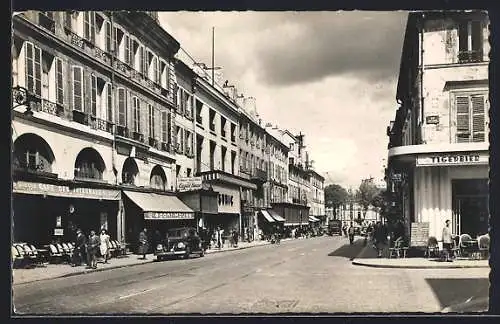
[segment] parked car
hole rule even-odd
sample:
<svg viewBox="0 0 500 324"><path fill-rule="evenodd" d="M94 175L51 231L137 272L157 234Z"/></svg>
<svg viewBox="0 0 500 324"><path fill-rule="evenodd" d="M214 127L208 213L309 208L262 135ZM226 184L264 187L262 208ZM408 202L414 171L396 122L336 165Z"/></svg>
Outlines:
<svg viewBox="0 0 500 324"><path fill-rule="evenodd" d="M341 235L342 235L342 221L338 220L330 220L328 226L328 235L333 236L334 234Z"/></svg>
<svg viewBox="0 0 500 324"><path fill-rule="evenodd" d="M196 229L192 227L182 227L180 228L172 228L167 231L167 237L156 246L154 253L158 261L160 261L169 258L176 257L189 258L191 254L197 254L202 258L204 255L204 250L202 246L202 242L196 231Z"/></svg>

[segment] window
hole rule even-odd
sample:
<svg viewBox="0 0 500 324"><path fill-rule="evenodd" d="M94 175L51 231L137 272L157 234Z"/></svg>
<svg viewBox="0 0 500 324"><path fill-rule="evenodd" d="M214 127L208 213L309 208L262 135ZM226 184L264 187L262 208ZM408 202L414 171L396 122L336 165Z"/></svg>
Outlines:
<svg viewBox="0 0 500 324"><path fill-rule="evenodd" d="M210 129L211 131L215 131L215 116L216 114L214 110L210 109L209 112L210 125Z"/></svg>
<svg viewBox="0 0 500 324"><path fill-rule="evenodd" d="M65 12L64 13L64 27L70 30L72 29L72 18L73 20L72 13L67 11Z"/></svg>
<svg viewBox="0 0 500 324"><path fill-rule="evenodd" d="M139 133L140 133L140 101L138 97L133 97L133 122L134 132Z"/></svg>
<svg viewBox="0 0 500 324"><path fill-rule="evenodd" d="M80 112L84 112L83 97L83 71L82 67L78 66L73 66L73 110L79 111Z"/></svg>
<svg viewBox="0 0 500 324"><path fill-rule="evenodd" d="M84 38L92 43L95 43L95 12L87 11L88 12L84 12Z"/></svg>
<svg viewBox="0 0 500 324"><path fill-rule="evenodd" d="M224 139L226 136L226 118L222 116L221 117L221 135Z"/></svg>
<svg viewBox="0 0 500 324"><path fill-rule="evenodd" d="M144 75L145 75L147 71L146 64L146 50L144 46L141 46L140 49L139 71Z"/></svg>
<svg viewBox="0 0 500 324"><path fill-rule="evenodd" d="M131 48L130 43L131 39L130 39L129 35L124 35L124 62L129 65L131 65Z"/></svg>
<svg viewBox="0 0 500 324"><path fill-rule="evenodd" d="M113 122L113 110L112 99L113 95L112 91L112 87L111 83L106 83L106 99L107 115L107 119L109 122Z"/></svg>
<svg viewBox="0 0 500 324"><path fill-rule="evenodd" d="M34 93L39 96L41 96L41 76L42 72L41 61L41 51L38 47L33 45L32 43L26 42L25 45L25 53L26 63L25 61L26 69L26 87L29 91Z"/></svg>
<svg viewBox="0 0 500 324"><path fill-rule="evenodd" d="M482 25L480 21L464 21L459 24L458 34L459 42L459 62L473 62L482 61L483 53L483 38Z"/></svg>
<svg viewBox="0 0 500 324"><path fill-rule="evenodd" d="M161 82L160 81L159 74L158 59L155 55L153 58L152 64L153 76L153 81L157 83Z"/></svg>
<svg viewBox="0 0 500 324"><path fill-rule="evenodd" d="M112 39L111 30L111 26L110 22L106 21L104 24L105 34L105 46L104 48L106 52L110 53L112 50Z"/></svg>
<svg viewBox="0 0 500 324"><path fill-rule="evenodd" d="M160 63L160 75L161 73L160 81L161 87L165 89L168 89L168 80L169 66L165 61L161 60Z"/></svg>
<svg viewBox="0 0 500 324"><path fill-rule="evenodd" d="M125 127L126 127L127 111L127 107L126 92L124 88L118 88L118 125Z"/></svg>
<svg viewBox="0 0 500 324"><path fill-rule="evenodd" d="M486 111L485 107L486 101L486 95L477 94L479 95L472 95L466 96L460 95L456 96L456 126L457 124L456 133L456 142L460 143L465 142L484 142L486 139Z"/></svg>
<svg viewBox="0 0 500 324"><path fill-rule="evenodd" d="M168 143L167 128L168 130L168 115L167 111L162 111L161 114L161 139L163 143Z"/></svg>
<svg viewBox="0 0 500 324"><path fill-rule="evenodd" d="M64 104L64 100L63 81L63 67L62 60L56 57L55 62L55 67L56 79L55 77L56 85L56 103L62 105Z"/></svg>
<svg viewBox="0 0 500 324"><path fill-rule="evenodd" d="M192 175L192 169L191 168L187 168L186 171L186 175L187 177L191 177Z"/></svg>
<svg viewBox="0 0 500 324"><path fill-rule="evenodd" d="M149 133L149 137L151 138L155 138L155 115L154 106L150 104L148 104L148 109Z"/></svg>
<svg viewBox="0 0 500 324"><path fill-rule="evenodd" d="M97 78L93 73L91 76L91 115L93 116L97 116Z"/></svg>
<svg viewBox="0 0 500 324"><path fill-rule="evenodd" d="M225 171L226 163L226 157L227 149L223 146L221 146L221 170L224 171Z"/></svg>
<svg viewBox="0 0 500 324"><path fill-rule="evenodd" d="M232 123L231 124L231 142L236 142L236 125Z"/></svg>

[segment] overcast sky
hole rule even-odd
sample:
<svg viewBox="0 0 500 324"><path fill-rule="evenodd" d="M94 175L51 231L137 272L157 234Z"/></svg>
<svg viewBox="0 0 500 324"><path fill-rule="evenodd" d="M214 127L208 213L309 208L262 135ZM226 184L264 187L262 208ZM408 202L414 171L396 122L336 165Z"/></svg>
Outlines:
<svg viewBox="0 0 500 324"><path fill-rule="evenodd" d="M215 65L222 67L223 79L229 80L243 95L255 97L258 112L264 120L296 133L302 131L316 170L324 175L328 183L334 182L347 187L357 188L361 179L371 176L379 179L383 177L383 168L387 154L387 144L386 127L395 115L396 108L395 93L407 12L357 12L160 12L160 21L163 27L179 41L182 47L200 62L211 63L211 27L215 26Z"/></svg>

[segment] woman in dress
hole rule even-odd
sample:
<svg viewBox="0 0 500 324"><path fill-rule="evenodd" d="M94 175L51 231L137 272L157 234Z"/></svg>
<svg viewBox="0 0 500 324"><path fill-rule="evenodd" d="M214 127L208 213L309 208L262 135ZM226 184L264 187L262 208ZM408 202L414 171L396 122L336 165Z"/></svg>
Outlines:
<svg viewBox="0 0 500 324"><path fill-rule="evenodd" d="M108 264L109 252L110 238L108 234L107 233L106 229L103 228L101 231L100 236L100 253L101 255L104 259L104 263Z"/></svg>

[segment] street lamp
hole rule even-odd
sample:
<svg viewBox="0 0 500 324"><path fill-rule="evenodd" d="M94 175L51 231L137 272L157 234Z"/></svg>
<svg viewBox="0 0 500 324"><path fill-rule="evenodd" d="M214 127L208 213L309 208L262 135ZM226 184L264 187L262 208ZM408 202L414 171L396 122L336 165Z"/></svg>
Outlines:
<svg viewBox="0 0 500 324"><path fill-rule="evenodd" d="M26 106L26 109L23 114L29 117L33 116L33 111L31 110L30 103L34 97L26 88L19 86L17 86L12 89L12 96L13 100L16 104L15 106L14 103L12 109L14 109L20 106Z"/></svg>

